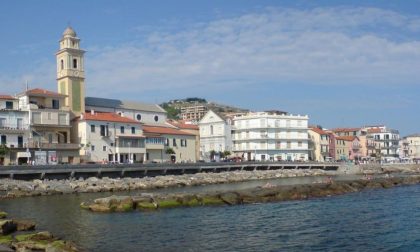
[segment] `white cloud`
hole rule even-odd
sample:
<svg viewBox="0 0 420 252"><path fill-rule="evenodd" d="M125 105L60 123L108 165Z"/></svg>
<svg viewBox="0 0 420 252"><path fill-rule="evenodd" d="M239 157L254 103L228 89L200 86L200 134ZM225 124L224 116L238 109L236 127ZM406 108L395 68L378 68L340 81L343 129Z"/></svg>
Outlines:
<svg viewBox="0 0 420 252"><path fill-rule="evenodd" d="M88 68L90 90L96 90L101 86L113 87L120 84L129 87L130 92L158 91L171 88L177 93L184 88L200 85L203 90L216 86L250 84L263 85L268 82L280 85L296 82L319 84L396 84L412 84L420 78L420 41L414 39L401 41L391 39L395 31L411 35L419 33L419 17L405 16L399 13L380 9L368 8L318 8L313 10L277 9L267 9L263 12L247 14L239 17L216 20L208 23L201 23L184 30L173 33L156 32L148 35L147 40L120 47L104 49L91 57ZM104 95L109 91L103 90Z"/></svg>
<svg viewBox="0 0 420 252"><path fill-rule="evenodd" d="M294 83L339 85L344 84L367 84L371 85L402 84L413 84L420 79L420 43L418 39L420 31L420 17L407 15L387 10L372 8L319 8L307 10L270 8L257 12L231 18L218 19L210 22L187 25L181 30L164 33L162 27L156 27L156 31L145 35L145 31L151 31L151 26L146 29L137 28L132 31L142 33L141 39L117 46L94 45L87 55L86 64L86 86L90 95L112 96L116 94L146 97L145 93L157 92L172 89L175 96L181 96L186 89L209 90L216 87L233 88L245 85L273 85L277 87ZM52 65L52 70L47 73L34 71L32 74L39 82L56 69Z"/></svg>

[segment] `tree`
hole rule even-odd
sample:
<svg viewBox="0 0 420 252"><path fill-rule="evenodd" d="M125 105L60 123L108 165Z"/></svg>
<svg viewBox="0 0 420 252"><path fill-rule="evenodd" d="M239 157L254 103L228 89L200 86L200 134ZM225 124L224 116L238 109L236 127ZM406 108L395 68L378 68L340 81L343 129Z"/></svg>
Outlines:
<svg viewBox="0 0 420 252"><path fill-rule="evenodd" d="M165 154L171 155L175 154L175 151L171 148L169 148L165 150Z"/></svg>
<svg viewBox="0 0 420 252"><path fill-rule="evenodd" d="M215 150L211 150L210 153L210 159L213 160L214 160L215 156L217 152Z"/></svg>
<svg viewBox="0 0 420 252"><path fill-rule="evenodd" d="M228 150L226 150L223 152L223 156L226 157L230 156L231 154L232 153Z"/></svg>
<svg viewBox="0 0 420 252"><path fill-rule="evenodd" d="M9 148L5 145L4 144L0 146L0 156L4 156L9 153Z"/></svg>

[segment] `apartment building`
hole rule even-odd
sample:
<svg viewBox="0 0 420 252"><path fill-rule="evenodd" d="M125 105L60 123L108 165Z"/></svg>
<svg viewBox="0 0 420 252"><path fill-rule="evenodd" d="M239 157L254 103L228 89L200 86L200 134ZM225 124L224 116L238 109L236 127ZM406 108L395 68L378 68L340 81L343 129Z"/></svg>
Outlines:
<svg viewBox="0 0 420 252"><path fill-rule="evenodd" d="M328 133L320 128L316 127L310 127L308 131L309 137L309 159L311 160L320 162L331 161L331 157L329 151L330 145L329 140L330 142L330 137Z"/></svg>
<svg viewBox="0 0 420 252"><path fill-rule="evenodd" d="M279 160L298 161L304 161L308 160L308 116L294 115L279 111L271 111L267 112L253 112L233 117L233 150L236 155L240 155L246 160L269 161Z"/></svg>

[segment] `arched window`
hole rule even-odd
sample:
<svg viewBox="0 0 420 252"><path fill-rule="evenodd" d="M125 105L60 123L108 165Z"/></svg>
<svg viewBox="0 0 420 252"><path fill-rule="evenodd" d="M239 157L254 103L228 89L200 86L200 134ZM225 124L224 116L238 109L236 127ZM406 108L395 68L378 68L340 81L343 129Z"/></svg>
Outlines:
<svg viewBox="0 0 420 252"><path fill-rule="evenodd" d="M137 114L136 117L136 118L139 122L141 119L141 114Z"/></svg>
<svg viewBox="0 0 420 252"><path fill-rule="evenodd" d="M73 59L73 68L75 68L76 70L77 66L77 59Z"/></svg>
<svg viewBox="0 0 420 252"><path fill-rule="evenodd" d="M60 62L61 66L61 70L65 69L64 68L64 61L62 59Z"/></svg>
<svg viewBox="0 0 420 252"><path fill-rule="evenodd" d="M157 122L159 118L158 117L156 114L154 117L155 122Z"/></svg>
<svg viewBox="0 0 420 252"><path fill-rule="evenodd" d="M210 128L210 134L213 135L214 133L213 129L213 125L211 125Z"/></svg>

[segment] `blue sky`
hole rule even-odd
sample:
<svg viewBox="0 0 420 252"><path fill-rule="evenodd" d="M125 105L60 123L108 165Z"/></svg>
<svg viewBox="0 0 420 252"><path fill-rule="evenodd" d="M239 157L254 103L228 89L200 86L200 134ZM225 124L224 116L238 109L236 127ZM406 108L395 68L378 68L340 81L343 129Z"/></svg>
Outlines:
<svg viewBox="0 0 420 252"><path fill-rule="evenodd" d="M403 135L420 132L420 1L246 1L83 1L5 1L0 1L0 48L3 57L0 66L0 93L11 94L22 91L27 80L30 86L56 90L55 73L55 54L61 34L69 23L76 31L86 52L86 86L88 95L152 102L195 96L218 102L256 110L276 109L298 114L308 114L312 124L319 124L327 128L376 124L384 124L400 130Z"/></svg>

